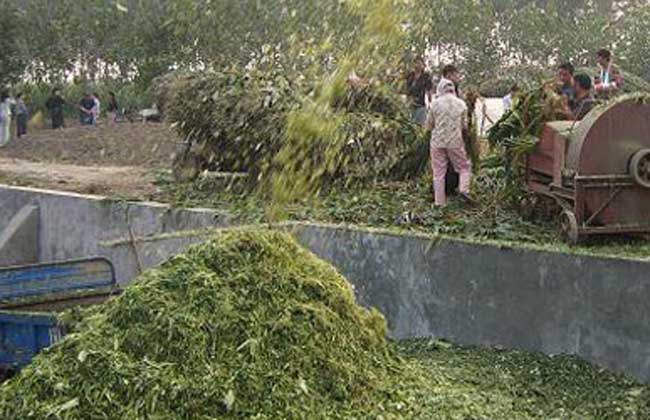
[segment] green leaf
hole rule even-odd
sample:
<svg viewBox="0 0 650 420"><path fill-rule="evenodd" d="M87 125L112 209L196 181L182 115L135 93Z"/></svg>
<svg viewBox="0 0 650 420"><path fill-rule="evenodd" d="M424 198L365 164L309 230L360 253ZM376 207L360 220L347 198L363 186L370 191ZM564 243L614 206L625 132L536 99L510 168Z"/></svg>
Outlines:
<svg viewBox="0 0 650 420"><path fill-rule="evenodd" d="M84 363L86 360L89 354L88 351L84 350L80 351L77 357L77 358L80 363Z"/></svg>
<svg viewBox="0 0 650 420"><path fill-rule="evenodd" d="M234 392L231 388L226 394L223 399L223 402L227 410L227 411L231 411L234 405L235 401L235 394Z"/></svg>
<svg viewBox="0 0 650 420"><path fill-rule="evenodd" d="M79 406L79 400L78 398L74 398L57 407L53 410L55 414L60 414L64 412Z"/></svg>
<svg viewBox="0 0 650 420"><path fill-rule="evenodd" d="M117 10L123 13L128 13L128 9L127 7L123 5L118 2L116 2L116 6Z"/></svg>

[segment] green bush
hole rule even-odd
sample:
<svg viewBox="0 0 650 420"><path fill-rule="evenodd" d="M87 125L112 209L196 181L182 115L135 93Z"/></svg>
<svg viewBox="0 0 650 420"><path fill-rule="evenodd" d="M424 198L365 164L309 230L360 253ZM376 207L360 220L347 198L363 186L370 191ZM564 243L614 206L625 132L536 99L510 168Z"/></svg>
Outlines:
<svg viewBox="0 0 650 420"><path fill-rule="evenodd" d="M238 68L204 74L183 74L160 80L157 103L163 103L166 115L184 138L191 142L207 167L225 171L247 171L255 182L259 182L275 169L289 164L326 172L325 180L346 176L365 178L385 175L401 159L409 145L422 135L422 130L411 122L408 107L390 87L379 84L345 85L334 94L321 115L322 121L302 121L299 110L320 87L276 65L244 69ZM343 150L328 165L322 165L328 158L328 153L336 146ZM289 124L298 131L299 138L288 139L287 132ZM314 125L329 126L327 130L313 130Z"/></svg>
<svg viewBox="0 0 650 420"><path fill-rule="evenodd" d="M264 160L276 152L281 142L287 112L297 105L296 90L291 82L279 72L265 72L254 69L250 70L229 69L224 71L204 74L180 75L165 82L165 88L157 88L157 103L162 103L167 119L173 123L181 136L194 144L205 162L220 170L260 172Z"/></svg>

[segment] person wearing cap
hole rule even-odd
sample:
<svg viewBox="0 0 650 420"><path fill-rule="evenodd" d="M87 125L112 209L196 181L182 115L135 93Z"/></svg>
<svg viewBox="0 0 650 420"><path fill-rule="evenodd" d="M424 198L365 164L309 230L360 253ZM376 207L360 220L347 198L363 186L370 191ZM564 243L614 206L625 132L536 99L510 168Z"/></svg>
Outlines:
<svg viewBox="0 0 650 420"><path fill-rule="evenodd" d="M624 82L624 78L622 73L618 67L613 63L611 51L604 49L600 49L597 53L596 61L597 59L599 73L595 80L595 90L598 97L605 99L609 98L613 94L617 93L622 87Z"/></svg>
<svg viewBox="0 0 650 420"><path fill-rule="evenodd" d="M571 113L572 119L577 120L582 120L596 105L596 101L592 92L592 82L590 77L586 74L578 74L574 76L575 84L575 93L576 91L575 99L570 109Z"/></svg>
<svg viewBox="0 0 650 420"><path fill-rule="evenodd" d="M473 202L469 196L469 190L471 178L471 163L467 155L463 139L463 129L467 127L467 106L464 101L457 97L455 85L450 79L441 83L438 87L439 96L433 102L428 113L426 127L432 130L430 145L431 161L434 180L435 206L445 206L447 201L445 185L449 161L459 175L459 185L460 197L469 202Z"/></svg>

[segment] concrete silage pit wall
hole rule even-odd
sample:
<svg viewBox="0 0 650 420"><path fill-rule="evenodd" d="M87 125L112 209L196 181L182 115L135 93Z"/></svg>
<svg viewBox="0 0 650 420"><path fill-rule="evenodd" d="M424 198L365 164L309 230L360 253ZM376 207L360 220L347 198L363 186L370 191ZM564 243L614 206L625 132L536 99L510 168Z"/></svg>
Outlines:
<svg viewBox="0 0 650 420"><path fill-rule="evenodd" d="M493 346L551 354L573 354L604 367L628 374L644 382L650 382L650 278L650 262L584 256L484 245L455 240L408 235L397 235L313 224L288 224L288 228L303 245L338 268L351 281L361 304L379 309L386 317L391 335L397 339L423 337L445 338L462 345ZM0 187L0 229L20 221L22 229L12 228L2 234L5 249L17 246L11 242L22 241L21 246L34 246L37 251L32 257L44 262L99 256L108 257L115 266L119 283L125 284L133 280L140 271L157 265L191 245L205 240L212 232L208 229L229 226L228 216L211 210L175 210L160 204L115 202L95 197L23 188Z"/></svg>
<svg viewBox="0 0 650 420"><path fill-rule="evenodd" d="M584 256L523 249L513 249L449 239L380 233L348 228L312 224L292 223L283 225L307 248L336 267L353 285L359 302L368 307L375 307L386 316L391 336L398 339L430 337L441 338L463 345L517 349L554 355L565 354L576 355L600 366L624 373L650 383L650 308L647 304L650 298L650 262ZM159 256L204 241L211 232L189 232L146 238L137 243L141 252ZM131 252L128 240L103 244L114 249L115 254Z"/></svg>
<svg viewBox="0 0 650 420"><path fill-rule="evenodd" d="M459 344L517 349L554 355L563 354L575 355L603 367L630 375L646 383L650 381L650 262L574 255L552 252L505 248L446 239L436 240L414 236L381 234L343 228L312 226L297 227L296 234L302 243L320 257L332 263L354 284L359 301L364 305L375 307L385 315L391 333L395 338L432 337L444 338Z"/></svg>
<svg viewBox="0 0 650 420"><path fill-rule="evenodd" d="M161 248L160 252L149 248L139 249L136 243L139 239L176 232L226 226L230 223L228 215L213 210L197 209L174 209L169 206L155 203L139 203L110 200L102 197L27 188L0 186L0 266L69 260L99 256L108 258L115 266L118 283L126 283L138 275L140 271L152 267L184 249L179 244L172 248ZM102 246L102 243L124 238L128 239L128 249Z"/></svg>

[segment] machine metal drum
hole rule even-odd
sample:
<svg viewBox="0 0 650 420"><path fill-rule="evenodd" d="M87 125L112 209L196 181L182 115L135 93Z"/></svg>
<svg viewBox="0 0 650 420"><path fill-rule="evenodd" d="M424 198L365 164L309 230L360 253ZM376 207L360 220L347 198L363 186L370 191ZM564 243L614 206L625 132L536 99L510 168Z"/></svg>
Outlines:
<svg viewBox="0 0 650 420"><path fill-rule="evenodd" d="M633 95L596 108L581 121L562 121L546 123L535 150L527 156L527 185L530 190L555 198L563 208L561 215L561 226L567 240L574 244L587 235L650 233L650 98L646 95Z"/></svg>

